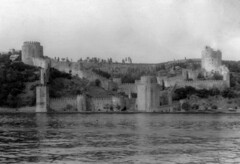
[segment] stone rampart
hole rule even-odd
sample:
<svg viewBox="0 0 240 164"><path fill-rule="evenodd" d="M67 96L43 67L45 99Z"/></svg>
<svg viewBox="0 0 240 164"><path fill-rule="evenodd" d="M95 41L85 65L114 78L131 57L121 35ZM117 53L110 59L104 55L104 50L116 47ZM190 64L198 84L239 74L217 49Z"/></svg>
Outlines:
<svg viewBox="0 0 240 164"><path fill-rule="evenodd" d="M228 82L223 80L199 80L195 81L185 81L179 82L177 83L177 87L182 87L191 86L197 89L208 89L217 88L221 90L226 89L224 88L228 88Z"/></svg>
<svg viewBox="0 0 240 164"><path fill-rule="evenodd" d="M120 92L123 92L127 94L132 93L137 93L137 85L133 83L124 83L118 86Z"/></svg>
<svg viewBox="0 0 240 164"><path fill-rule="evenodd" d="M100 112L105 111L110 111L110 107L112 106L112 98L110 97L108 98L90 98L90 102L89 107L91 110L92 111L98 112L99 110L99 112L102 111Z"/></svg>
<svg viewBox="0 0 240 164"><path fill-rule="evenodd" d="M49 107L49 90L47 86L40 85L42 86L37 86L36 89L36 112L47 112Z"/></svg>
<svg viewBox="0 0 240 164"><path fill-rule="evenodd" d="M122 97L110 96L112 97L100 98L89 98L89 104L88 106L91 111L98 112L116 111L120 111L124 108L126 108L126 100Z"/></svg>
<svg viewBox="0 0 240 164"><path fill-rule="evenodd" d="M55 111L73 110L76 110L77 112L77 97L75 96L73 97L69 97L55 98L51 98L50 101L50 109L54 110Z"/></svg>
<svg viewBox="0 0 240 164"><path fill-rule="evenodd" d="M31 65L33 65L33 61L32 61L34 57L39 58L43 58L43 48L40 44L39 42L24 42L23 46L22 47L22 59L23 63Z"/></svg>
<svg viewBox="0 0 240 164"><path fill-rule="evenodd" d="M50 66L50 61L47 59L37 57L33 57L32 59L33 63L33 66L39 67L44 69L48 69Z"/></svg>
<svg viewBox="0 0 240 164"><path fill-rule="evenodd" d="M51 67L52 67L58 70L66 73L70 73L74 76L77 76L81 78L85 78L89 80L89 81L93 81L97 79L98 79L103 83L105 81L107 81L107 79L89 70L86 70L82 69L81 63L75 62L62 61L58 61L53 59L51 59Z"/></svg>
<svg viewBox="0 0 240 164"><path fill-rule="evenodd" d="M201 60L202 69L206 70L207 72L216 71L222 64L222 55L221 51L217 50L218 51L215 51L211 48L207 46L206 47L202 52L202 62Z"/></svg>

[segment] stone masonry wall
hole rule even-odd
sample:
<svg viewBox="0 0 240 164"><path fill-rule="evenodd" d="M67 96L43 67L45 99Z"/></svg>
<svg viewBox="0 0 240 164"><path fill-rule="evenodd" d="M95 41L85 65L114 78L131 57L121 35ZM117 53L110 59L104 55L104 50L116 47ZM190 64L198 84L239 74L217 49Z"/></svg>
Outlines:
<svg viewBox="0 0 240 164"><path fill-rule="evenodd" d="M51 98L50 101L50 109L51 109L55 111L62 111L66 110L68 110L66 109L71 107L71 110L77 110L77 97L65 97L61 98Z"/></svg>
<svg viewBox="0 0 240 164"><path fill-rule="evenodd" d="M217 88L221 90L222 90L228 87L228 82L223 80L199 80L197 81L187 81L179 82L177 83L177 87L182 87L191 86L197 89L206 89Z"/></svg>

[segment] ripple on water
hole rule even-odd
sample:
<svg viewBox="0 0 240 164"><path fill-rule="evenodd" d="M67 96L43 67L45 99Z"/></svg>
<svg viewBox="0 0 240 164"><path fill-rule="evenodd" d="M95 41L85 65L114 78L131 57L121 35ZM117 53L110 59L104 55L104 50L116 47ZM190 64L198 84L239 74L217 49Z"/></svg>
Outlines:
<svg viewBox="0 0 240 164"><path fill-rule="evenodd" d="M123 114L66 114L62 115L32 114L2 114L0 118L0 163L33 163L37 162L44 163L75 163L79 162L86 163L90 163L94 162L101 163L159 163L160 160L163 163L226 163L240 163L240 122L239 115L199 115L201 114L175 115L147 114L133 114L129 115Z"/></svg>

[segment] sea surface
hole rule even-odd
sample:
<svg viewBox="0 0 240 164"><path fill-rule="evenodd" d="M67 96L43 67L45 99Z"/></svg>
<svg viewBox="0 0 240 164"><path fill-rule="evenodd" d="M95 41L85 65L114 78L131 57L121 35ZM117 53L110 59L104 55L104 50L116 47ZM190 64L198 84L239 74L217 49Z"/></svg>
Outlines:
<svg viewBox="0 0 240 164"><path fill-rule="evenodd" d="M0 114L0 163L74 163L95 163L99 164L104 163L161 163L165 164L198 163L223 163L221 164L233 163L240 164L240 115L234 114L150 114Z"/></svg>

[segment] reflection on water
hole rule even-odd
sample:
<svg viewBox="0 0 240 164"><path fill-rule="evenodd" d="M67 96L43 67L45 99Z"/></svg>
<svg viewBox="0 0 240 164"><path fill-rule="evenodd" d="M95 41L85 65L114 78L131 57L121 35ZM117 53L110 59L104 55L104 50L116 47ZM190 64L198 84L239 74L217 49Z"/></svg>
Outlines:
<svg viewBox="0 0 240 164"><path fill-rule="evenodd" d="M42 163L115 163L182 163L240 163L240 115L231 115L187 114L183 115L165 114L69 114L50 115L52 114L5 114L0 116L0 163L33 163L37 162Z"/></svg>

